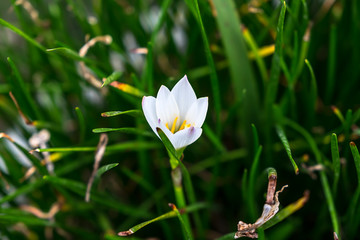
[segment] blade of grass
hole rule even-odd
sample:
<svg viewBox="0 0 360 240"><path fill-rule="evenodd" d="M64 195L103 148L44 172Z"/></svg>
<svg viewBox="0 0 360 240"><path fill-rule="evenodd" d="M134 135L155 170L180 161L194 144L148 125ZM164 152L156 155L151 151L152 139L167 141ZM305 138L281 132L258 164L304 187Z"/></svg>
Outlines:
<svg viewBox="0 0 360 240"><path fill-rule="evenodd" d="M120 164L118 163L113 163L111 164L110 164L100 167L96 173L95 179L100 179L101 176L106 172L112 169L113 168L117 167Z"/></svg>
<svg viewBox="0 0 360 240"><path fill-rule="evenodd" d="M284 0L281 10L278 22L277 29L277 35L275 43L275 51L272 60L269 81L266 87L265 100L265 105L268 113L271 113L272 107L276 99L280 74L280 68L281 64L280 64L282 57L283 32L285 15L286 9L286 4Z"/></svg>
<svg viewBox="0 0 360 240"><path fill-rule="evenodd" d="M143 141L129 141L131 142L127 142L111 145L106 148L106 153L109 152L124 151L135 150L135 151L143 149L149 149L160 148L161 146L160 144L156 143L151 143ZM94 146L90 146L92 147L76 147L56 148L51 148L35 149L36 152L92 152L96 151L96 147Z"/></svg>
<svg viewBox="0 0 360 240"><path fill-rule="evenodd" d="M60 47L56 48L46 49L46 52L50 54L49 55L53 54L57 54L73 60L78 61L82 61L88 64L93 64L94 62L87 58L83 57L82 57L75 51L69 48L65 47Z"/></svg>
<svg viewBox="0 0 360 240"><path fill-rule="evenodd" d="M295 161L292 156L290 145L287 138L284 129L280 126L282 125L276 125L276 131L286 151L290 161L294 169L296 175L300 174L299 173L299 169Z"/></svg>
<svg viewBox="0 0 360 240"><path fill-rule="evenodd" d="M124 115L129 115L135 117L143 116L143 114L141 110L128 110L126 111L112 111L101 113L101 116L104 117L111 117L126 114Z"/></svg>
<svg viewBox="0 0 360 240"><path fill-rule="evenodd" d="M243 118L247 115L250 119L244 120L245 124L250 124L250 122L255 120L259 109L259 103L258 88L251 67L250 62L247 56L247 52L243 35L241 31L241 22L236 10L235 3L231 0L212 0L217 13L216 20L219 28L226 54L229 60L230 73L233 82L233 86L236 98L235 101L238 101L243 92L246 91L246 96L243 100L244 110Z"/></svg>
<svg viewBox="0 0 360 240"><path fill-rule="evenodd" d="M354 142L350 142L350 146L351 152L353 156L354 161L357 175L358 181L358 185L356 190L351 200L349 207L347 211L349 221L354 221L355 214L357 209L357 205L359 204L360 190L360 155L357 147L355 143Z"/></svg>
<svg viewBox="0 0 360 240"><path fill-rule="evenodd" d="M80 137L79 142L82 143L84 141L85 137L85 120L82 112L79 107L76 107L75 110L78 120L78 124L80 132Z"/></svg>
<svg viewBox="0 0 360 240"><path fill-rule="evenodd" d="M335 77L336 71L335 71L337 66L336 63L337 56L336 52L337 46L337 29L336 25L332 25L331 27L329 41L329 50L328 61L327 70L328 68L327 75L327 83L325 89L325 99L324 99L326 103L330 103L330 101L334 92L335 84Z"/></svg>
<svg viewBox="0 0 360 240"><path fill-rule="evenodd" d="M133 134L145 136L152 137L154 136L153 133L146 131L141 130L136 128L96 128L91 131L94 133L99 133L114 132L118 132L130 134Z"/></svg>
<svg viewBox="0 0 360 240"><path fill-rule="evenodd" d="M260 156L262 151L262 147L261 144L257 150L255 157L254 155L254 160L250 170L249 179L248 193L247 202L249 209L250 214L252 221L255 221L257 217L258 216L257 211L258 210L255 204L256 203L255 199L255 195L256 177L258 169L259 162L260 160Z"/></svg>
<svg viewBox="0 0 360 240"><path fill-rule="evenodd" d="M326 174L323 170L319 172L322 186L328 207L334 231L338 234L339 239L341 239L340 232L340 227L337 216L337 213L334 202L331 192ZM292 121L288 119L284 119L284 124L290 127L299 133L305 138L309 145L315 156L315 158L318 164L323 164L323 159L322 161L321 153L317 146L316 142L310 134L301 126L295 122Z"/></svg>
<svg viewBox="0 0 360 240"><path fill-rule="evenodd" d="M109 76L108 77L103 79L103 83L101 87L102 87L106 86L115 81L119 79L123 74L123 72L117 71L114 72Z"/></svg>
<svg viewBox="0 0 360 240"><path fill-rule="evenodd" d="M334 132L331 136L331 151L333 164L334 174L334 179L333 186L332 191L333 189L333 195L336 196L337 188L340 175L340 171L341 169L339 152L337 136Z"/></svg>
<svg viewBox="0 0 360 240"><path fill-rule="evenodd" d="M133 227L126 231L119 232L118 235L121 236L128 236L136 232L146 226L154 222L170 218L175 217L177 216L176 212L172 211L171 211L152 219L139 224ZM183 209L182 213L190 213L206 207L206 205L204 204L198 204L194 205L188 206Z"/></svg>
<svg viewBox="0 0 360 240"><path fill-rule="evenodd" d="M23 185L17 189L13 192L8 194L0 199L0 205L13 200L17 197L21 195L22 195L33 192L35 189L39 188L44 185L45 181L41 180L43 179L38 179L33 182L29 183L28 183L25 185Z"/></svg>
<svg viewBox="0 0 360 240"><path fill-rule="evenodd" d="M0 25L2 25L8 28L14 32L22 37L31 44L41 50L45 52L46 50L46 48L29 36L21 30L1 18L0 19Z"/></svg>
<svg viewBox="0 0 360 240"><path fill-rule="evenodd" d="M305 59L305 63L307 66L309 70L311 78L310 88L308 93L307 97L309 100L309 112L308 110L309 115L308 119L309 125L313 123L315 118L315 114L317 101L318 92L317 83L314 72L310 63L307 59Z"/></svg>
<svg viewBox="0 0 360 240"><path fill-rule="evenodd" d="M170 203L169 205L176 214L176 215L178 218L185 233L184 239L187 240L192 240L193 238L190 232L190 230L187 225L184 221L179 211L176 207L175 205Z"/></svg>
<svg viewBox="0 0 360 240"><path fill-rule="evenodd" d="M8 81L9 85L11 86L11 90L15 97L22 111L25 113L34 120L34 119L41 120L42 118L40 113L33 99L30 94L30 92L23 79L22 78L18 69L9 56L7 59L10 66L11 67L13 76L12 81Z"/></svg>
<svg viewBox="0 0 360 240"><path fill-rule="evenodd" d="M210 69L210 80L213 94L215 110L216 122L216 135L220 137L221 131L221 122L220 117L221 105L220 92L219 83L216 71L214 60L212 56L209 43L204 26L199 7L198 0L191 0L193 1L188 0L186 2L190 10L194 13L195 13L195 19L196 19L200 29L202 38L203 39L206 58Z"/></svg>
<svg viewBox="0 0 360 240"><path fill-rule="evenodd" d="M265 84L268 79L268 76L266 67L265 62L261 54L259 47L258 47L256 42L249 30L246 27L243 31L243 35L246 42L252 52L251 52L254 57L259 69L263 84ZM266 47L265 50L268 50ZM270 50L272 49L270 46Z"/></svg>
<svg viewBox="0 0 360 240"><path fill-rule="evenodd" d="M99 192L93 190L91 191L92 201L97 203L108 207L112 209L115 209L124 214L132 216L150 217L150 213L137 208L127 204L126 205L122 203L117 200L115 200L104 194L100 194ZM44 180L45 180L51 184L56 188L58 186L68 189L73 192L77 194L83 198L85 197L86 189L87 188L85 184L73 180L51 176L44 176Z"/></svg>

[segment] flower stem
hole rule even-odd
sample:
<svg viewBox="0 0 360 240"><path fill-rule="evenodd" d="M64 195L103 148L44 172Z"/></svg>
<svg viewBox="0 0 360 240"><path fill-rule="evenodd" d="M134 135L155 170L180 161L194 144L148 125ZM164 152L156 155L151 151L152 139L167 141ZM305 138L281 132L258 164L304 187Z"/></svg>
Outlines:
<svg viewBox="0 0 360 240"><path fill-rule="evenodd" d="M170 161L172 169L171 174L175 196L177 208L181 209L186 207L186 202L182 185L182 174L180 166L178 160L174 158L169 154L170 156ZM189 232L192 240L191 228L190 221L188 216L185 212L182 218L186 229L183 229L183 232L185 239Z"/></svg>

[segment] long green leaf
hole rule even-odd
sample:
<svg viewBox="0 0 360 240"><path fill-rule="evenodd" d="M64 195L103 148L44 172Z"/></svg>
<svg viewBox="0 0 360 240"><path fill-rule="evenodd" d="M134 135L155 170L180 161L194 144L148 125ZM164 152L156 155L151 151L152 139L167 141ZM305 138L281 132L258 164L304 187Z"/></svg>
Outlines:
<svg viewBox="0 0 360 240"><path fill-rule="evenodd" d="M29 36L21 30L1 18L0 19L0 24L8 28L25 39L27 41L36 47L45 52L46 50L46 48Z"/></svg>
<svg viewBox="0 0 360 240"><path fill-rule="evenodd" d="M41 120L41 115L34 101L34 98L32 97L31 96L29 88L26 85L22 77L21 76L19 71L15 64L11 59L9 56L7 59L10 66L12 70L13 75L12 79L8 82L11 87L11 90L17 101L21 110L29 116L32 120L36 119L37 120Z"/></svg>
<svg viewBox="0 0 360 240"><path fill-rule="evenodd" d="M110 117L122 115L129 115L134 117L138 117L143 115L141 110L129 110L125 111L112 111L101 113L101 116L104 117Z"/></svg>
<svg viewBox="0 0 360 240"><path fill-rule="evenodd" d="M97 128L92 130L95 133L99 133L114 132L118 132L130 134L134 134L139 135L153 137L154 135L150 132L145 131L135 128Z"/></svg>
<svg viewBox="0 0 360 240"><path fill-rule="evenodd" d="M333 190L333 194L336 195L338 183L340 175L340 171L341 169L339 152L337 136L334 132L331 136L331 151L333 164L334 174Z"/></svg>
<svg viewBox="0 0 360 240"><path fill-rule="evenodd" d="M80 61L82 61L86 63L93 63L93 61L91 61L88 59L84 57L81 57L78 53L71 49L66 47L57 47L59 48L46 49L46 52L50 54L57 54L73 60Z"/></svg>
<svg viewBox="0 0 360 240"><path fill-rule="evenodd" d="M212 89L214 101L216 118L216 132L218 136L220 135L221 127L220 115L221 107L220 90L219 86L219 82L216 71L215 63L211 53L209 41L207 37L203 22L200 11L198 0L187 0L185 1L189 8L193 13L194 14L200 29L202 38L203 40L206 58L210 69L210 81Z"/></svg>
<svg viewBox="0 0 360 240"><path fill-rule="evenodd" d="M114 72L104 80L102 86L100 87L102 87L106 86L115 81L119 79L123 74L123 72L116 71Z"/></svg>
<svg viewBox="0 0 360 240"><path fill-rule="evenodd" d="M279 137L283 144L288 156L293 167L295 172L295 174L299 174L299 169L295 161L292 156L290 145L287 138L284 129L280 126L282 125L277 125L276 127L277 133Z"/></svg>
<svg viewBox="0 0 360 240"><path fill-rule="evenodd" d="M174 217L178 216L176 215L178 214L174 211L170 211L153 219L146 221L135 226L126 231L120 232L117 234L120 236L127 236L132 234L136 232L146 226L154 222ZM189 213L207 207L205 206L207 205L199 203L201 204L196 204L185 207L182 212L185 213Z"/></svg>
<svg viewBox="0 0 360 240"><path fill-rule="evenodd" d="M213 1L217 14L216 20L219 28L226 54L229 60L230 73L233 82L233 86L237 102L245 90L246 92L245 100L243 98L244 110L244 114L241 116L250 116L250 120L252 120L256 117L259 110L259 102L258 89L247 54L245 43L241 30L241 23L233 0L213 0Z"/></svg>
<svg viewBox="0 0 360 240"><path fill-rule="evenodd" d="M280 15L278 22L277 29L277 35L275 43L275 51L272 60L270 76L269 81L266 87L265 101L265 105L267 109L267 113L271 112L272 108L272 106L275 102L277 93L280 74L280 70L282 55L283 34L283 30L286 8L286 4L284 0L281 10Z"/></svg>

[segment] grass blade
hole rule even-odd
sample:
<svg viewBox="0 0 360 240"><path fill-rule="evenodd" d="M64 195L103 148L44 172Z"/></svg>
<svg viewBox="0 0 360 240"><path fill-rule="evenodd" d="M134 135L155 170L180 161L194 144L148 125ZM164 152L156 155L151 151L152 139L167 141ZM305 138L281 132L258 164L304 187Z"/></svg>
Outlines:
<svg viewBox="0 0 360 240"><path fill-rule="evenodd" d="M95 133L99 133L114 132L118 132L130 134L134 134L139 135L153 137L154 135L150 132L144 131L140 129L134 128L98 128L91 130Z"/></svg>
<svg viewBox="0 0 360 240"><path fill-rule="evenodd" d="M218 24L226 54L229 60L230 72L236 97L235 101L238 101L240 96L246 91L246 96L243 100L244 108L244 112L243 116L251 116L246 122L252 121L256 117L259 110L259 100L257 84L254 77L248 57L244 39L241 30L241 23L234 4L233 0L213 0L213 3L217 12L216 20Z"/></svg>
<svg viewBox="0 0 360 240"><path fill-rule="evenodd" d="M41 50L45 52L46 50L46 48L36 41L29 36L21 30L9 23L1 18L0 19L0 25L2 25L8 28L14 32L22 37L31 44Z"/></svg>
<svg viewBox="0 0 360 240"><path fill-rule="evenodd" d="M30 92L21 76L19 71L18 70L18 69L9 56L7 59L10 66L12 70L13 76L12 81L8 81L9 85L11 86L11 90L14 95L16 99L16 100L21 108L21 110L34 120L35 119L39 120L41 119L41 115L38 110L34 101L30 94Z"/></svg>
<svg viewBox="0 0 360 240"><path fill-rule="evenodd" d="M194 13L195 13L195 17L199 25L201 33L202 39L203 39L206 58L210 69L210 80L213 93L214 103L215 107L216 121L216 132L217 136L220 136L221 126L220 116L221 106L221 104L219 82L216 71L214 60L211 53L209 41L207 37L203 22L200 11L198 0L191 0L193 1L187 0L186 2L190 10Z"/></svg>
<svg viewBox="0 0 360 240"><path fill-rule="evenodd" d="M275 51L272 59L271 70L270 74L269 81L266 87L265 101L265 105L267 110L267 113L271 113L272 107L276 99L280 74L280 69L282 56L283 32L285 15L286 9L286 4L284 0L281 10L278 22L277 29L277 35L275 43Z"/></svg>
<svg viewBox="0 0 360 240"><path fill-rule="evenodd" d="M331 136L331 150L333 165L334 173L333 192L334 196L336 196L337 188L340 175L340 171L341 169L339 152L337 136L334 132Z"/></svg>
<svg viewBox="0 0 360 240"><path fill-rule="evenodd" d="M279 125L277 125L276 128L277 133L286 151L292 165L294 169L296 175L300 174L299 173L299 169L295 161L292 156L290 145L286 136L284 129Z"/></svg>
<svg viewBox="0 0 360 240"><path fill-rule="evenodd" d="M106 86L115 81L119 79L123 74L123 72L116 71L114 72L109 76L108 77L103 79L103 83L101 87L102 87Z"/></svg>
<svg viewBox="0 0 360 240"><path fill-rule="evenodd" d="M143 116L143 114L141 110L128 110L126 111L112 111L101 113L101 116L104 117L111 117L126 114L124 115L129 115L135 117Z"/></svg>

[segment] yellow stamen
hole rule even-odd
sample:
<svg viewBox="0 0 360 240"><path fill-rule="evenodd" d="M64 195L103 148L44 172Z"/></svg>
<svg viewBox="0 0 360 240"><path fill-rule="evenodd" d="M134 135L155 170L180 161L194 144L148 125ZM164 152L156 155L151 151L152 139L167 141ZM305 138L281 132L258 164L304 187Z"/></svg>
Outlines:
<svg viewBox="0 0 360 240"><path fill-rule="evenodd" d="M171 130L172 133L176 132L175 131L176 123L178 119L178 118L177 116L174 120Z"/></svg>
<svg viewBox="0 0 360 240"><path fill-rule="evenodd" d="M165 123L166 128L170 130L167 122L166 125Z"/></svg>
<svg viewBox="0 0 360 240"><path fill-rule="evenodd" d="M181 126L180 125L179 131L184 129L186 125L186 120L184 120L184 121Z"/></svg>

